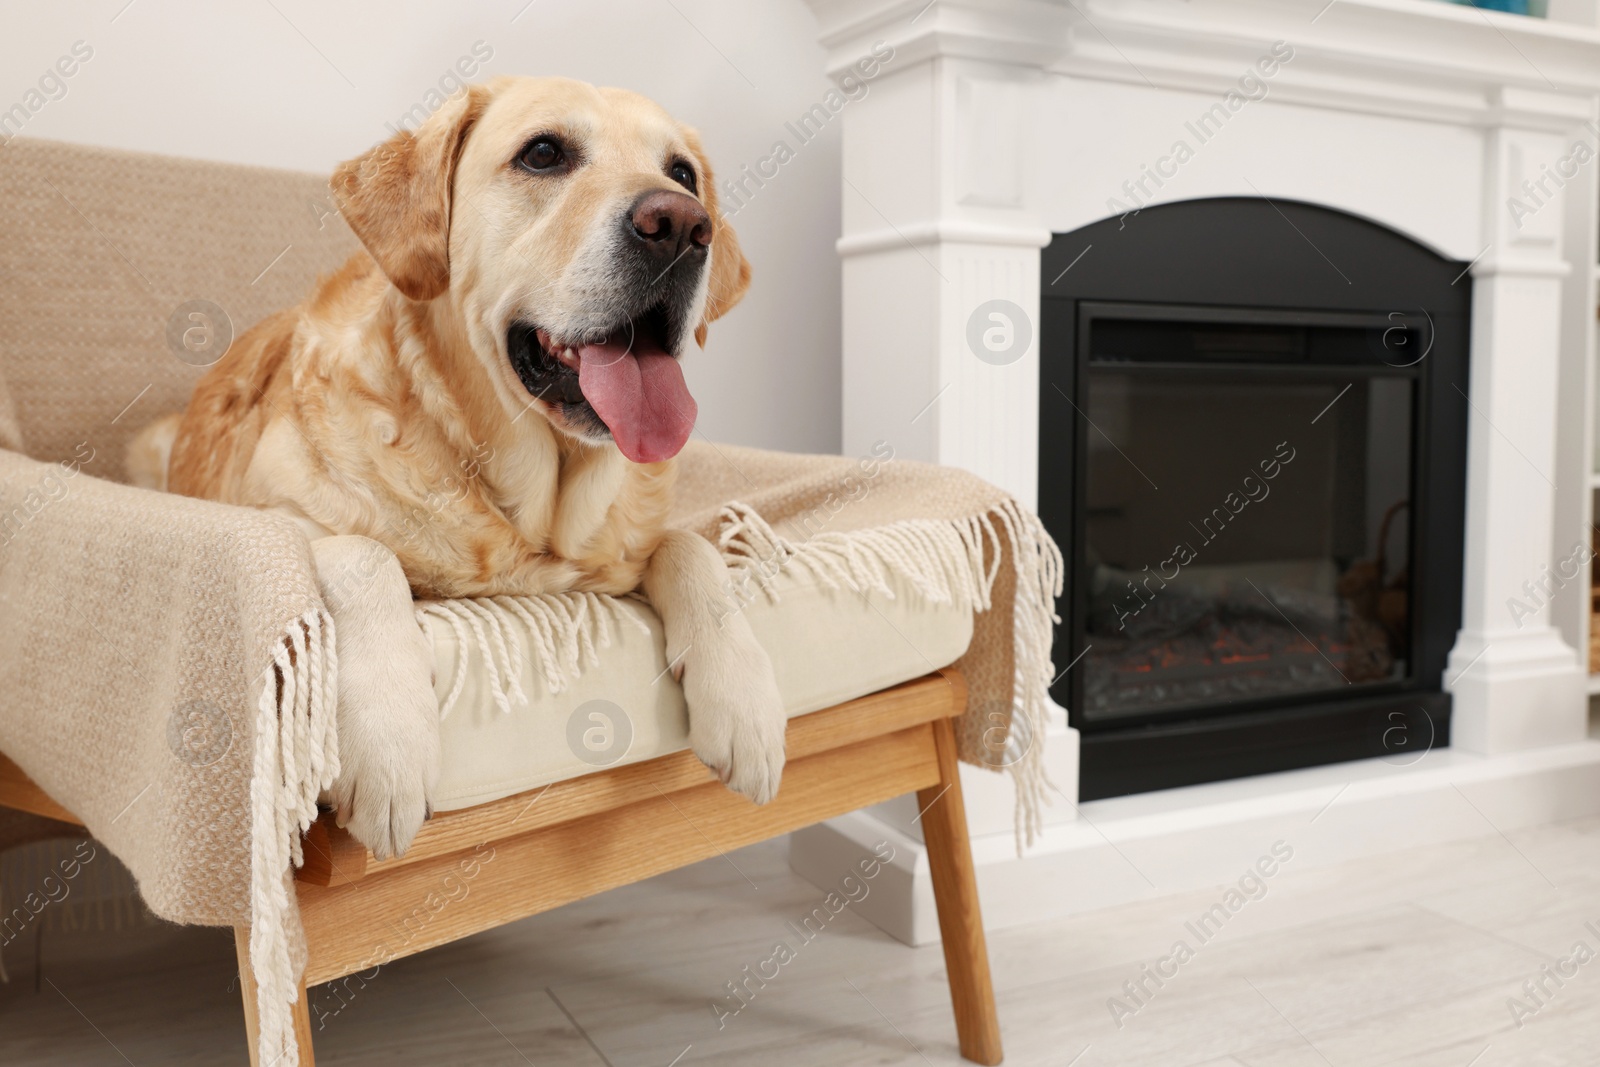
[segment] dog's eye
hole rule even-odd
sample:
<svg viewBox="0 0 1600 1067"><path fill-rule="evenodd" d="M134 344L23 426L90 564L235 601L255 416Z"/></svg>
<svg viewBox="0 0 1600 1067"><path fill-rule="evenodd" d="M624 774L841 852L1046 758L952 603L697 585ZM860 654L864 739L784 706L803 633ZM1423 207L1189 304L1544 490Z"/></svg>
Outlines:
<svg viewBox="0 0 1600 1067"><path fill-rule="evenodd" d="M693 168L683 161L675 161L670 167L668 173L670 177L692 193L697 192L696 176Z"/></svg>
<svg viewBox="0 0 1600 1067"><path fill-rule="evenodd" d="M567 159L561 143L552 137L537 137L523 149L519 159L520 164L531 171L544 171L561 166Z"/></svg>

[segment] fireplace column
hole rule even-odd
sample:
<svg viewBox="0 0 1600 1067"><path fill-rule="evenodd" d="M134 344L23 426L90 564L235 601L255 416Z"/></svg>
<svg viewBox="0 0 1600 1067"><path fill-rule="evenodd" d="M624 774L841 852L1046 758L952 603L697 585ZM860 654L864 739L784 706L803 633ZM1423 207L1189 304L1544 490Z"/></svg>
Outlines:
<svg viewBox="0 0 1600 1067"><path fill-rule="evenodd" d="M880 439L893 445L897 456L962 467L1009 491L1031 508L1037 495L1038 327L1040 251L1052 237L1030 202L1033 107L1028 106L1044 65L1057 56L1068 38L1059 9L1024 0L975 5L935 0L920 10L892 0L813 0L829 51L829 74L837 79L857 72L860 59L892 50L865 95L842 109L842 263L843 451L863 455Z"/></svg>
<svg viewBox="0 0 1600 1067"><path fill-rule="evenodd" d="M1486 138L1485 250L1472 268L1474 296L1471 349L1466 549L1462 628L1446 669L1446 683L1454 698L1452 740L1455 747L1487 755L1584 739L1587 723L1584 671L1575 652L1551 623L1549 577L1572 546L1555 544L1557 428L1549 414L1557 409L1562 288L1570 268L1562 253L1564 193L1559 189L1530 193L1525 185L1541 181L1540 163L1564 157L1573 138L1507 124L1490 130ZM1502 113L1515 114L1514 90L1502 90ZM1563 486L1562 493L1586 492L1586 487Z"/></svg>
<svg viewBox="0 0 1600 1067"><path fill-rule="evenodd" d="M1043 69L1068 45L1067 6L1027 0L939 0L908 6L901 0L809 0L818 18L831 78L860 77L863 58L880 60L865 92L842 107L842 402L844 455L866 455L881 441L893 447L896 457L963 467L1011 493L1031 509L1037 501L1040 251L1052 237L1034 209L1030 95L1038 91ZM886 839L896 844L895 876L863 906L871 920L903 940L924 944L938 935L914 798L902 799L793 835L790 863L819 884L830 884L855 851ZM1013 856L1014 791L1006 776L962 766L969 821L976 848ZM1059 824L1076 818L1078 737L1061 712L1044 739L1047 770L1060 791L1046 820Z"/></svg>

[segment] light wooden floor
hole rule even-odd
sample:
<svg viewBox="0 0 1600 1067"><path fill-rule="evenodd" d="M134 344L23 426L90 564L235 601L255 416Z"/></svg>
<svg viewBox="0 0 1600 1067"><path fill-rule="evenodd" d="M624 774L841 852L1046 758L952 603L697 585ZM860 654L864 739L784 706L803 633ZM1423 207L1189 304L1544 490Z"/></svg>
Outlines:
<svg viewBox="0 0 1600 1067"><path fill-rule="evenodd" d="M1600 820L1585 820L1319 870L1284 870L1135 1015L1116 1028L1106 1001L1185 933L1184 924L1222 898L1220 889L1183 894L1054 923L994 933L990 941L1009 1065L1189 1067L1553 1067L1600 1062L1600 959L1579 969L1524 1028L1515 1028L1507 1005L1526 979L1582 942L1600 951L1600 883ZM957 1064L939 949L905 949L846 910L720 1031L709 1005L746 964L755 967L823 895L787 871L781 843L747 850L392 965L354 994L317 1036L321 1065L610 1065L614 1067ZM245 1062L231 936L224 931L162 927L116 935L50 934L44 946L44 985L36 995L27 940L12 947L13 982L0 990L0 1063L37 1065L216 1064ZM339 1006L324 989L318 1003Z"/></svg>

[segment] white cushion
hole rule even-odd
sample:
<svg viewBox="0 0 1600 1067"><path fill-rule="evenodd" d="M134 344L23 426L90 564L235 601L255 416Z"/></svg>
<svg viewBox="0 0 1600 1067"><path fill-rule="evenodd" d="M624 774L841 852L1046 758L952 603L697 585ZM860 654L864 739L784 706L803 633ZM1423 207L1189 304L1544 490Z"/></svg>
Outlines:
<svg viewBox="0 0 1600 1067"><path fill-rule="evenodd" d="M432 803L437 811L461 809L608 767L640 761L687 748L687 715L681 689L667 670L662 625L652 609L640 600L589 597L564 600L569 616L575 603L585 603L591 617L583 627L562 623L569 644L565 658L573 659L578 630L610 624L611 640L580 672L547 672L551 650L540 656L537 629L508 607L457 613L457 623L434 611L427 620L435 651L438 693L442 702L459 686L458 696L442 723L442 775ZM965 652L972 635L971 610L928 601L898 577L888 579L894 597L829 588L812 574L795 567L772 580L777 602L758 595L744 613L773 662L779 687L790 717L818 710L924 675L954 662ZM511 640L528 649L516 677L527 702L501 702L510 686L508 663L517 655ZM485 662L486 647L496 663ZM465 676L459 673L465 650Z"/></svg>

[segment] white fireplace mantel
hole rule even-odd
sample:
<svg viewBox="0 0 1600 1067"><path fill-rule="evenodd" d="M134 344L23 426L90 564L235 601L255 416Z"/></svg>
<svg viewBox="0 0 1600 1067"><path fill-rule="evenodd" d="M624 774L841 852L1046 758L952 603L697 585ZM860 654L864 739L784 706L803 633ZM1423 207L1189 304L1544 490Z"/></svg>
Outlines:
<svg viewBox="0 0 1600 1067"><path fill-rule="evenodd" d="M1455 703L1453 749L1393 787L1413 796L1448 795L1460 773L1515 786L1520 819L1600 811L1600 744L1588 743L1584 669L1575 650L1587 646L1587 591L1574 582L1527 617L1513 617L1506 603L1586 537L1591 513L1591 401L1600 160L1588 160L1558 184L1548 177L1579 141L1600 149L1600 29L1591 0L1552 0L1552 21L1513 17L1425 0L812 0L832 77L843 79L879 44L895 54L842 116L843 443L847 455L888 439L900 456L965 467L1035 504L1038 436L1040 253L1050 236L1144 205L1218 195L1257 195L1322 203L1379 221L1465 264L1474 299L1464 621L1445 679ZM1064 868L1125 833L1160 841L1163 804L1192 836L1195 810L1208 810L1220 854L1243 823L1295 808L1310 781L1368 774L1356 764L1082 805L1097 834L1086 836L1075 804L1060 803L1036 852L1020 862L1011 851L1010 787L983 771L964 774L984 893L1007 922L1116 901L1099 890L1074 894ZM897 802L794 836L791 863L821 881L849 849L883 836L902 845L900 891L880 893L866 913L908 941L935 937L913 809ZM1265 65L1248 100L1164 182L1148 175L1193 119ZM1067 798L1076 799L1077 739L1063 719L1046 739L1049 771ZM1571 810L1573 792L1525 803L1569 779L1529 772L1530 761L1557 759L1568 775L1593 775L1585 811ZM1348 838L1375 852L1415 841L1358 822ZM1211 863L1196 863L1172 885L1210 877ZM1000 350L974 347L991 325ZM1274 48L1292 58L1258 66ZM1464 832L1447 819L1434 836Z"/></svg>

